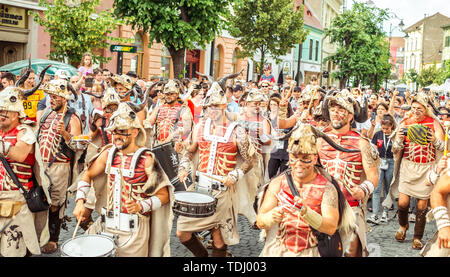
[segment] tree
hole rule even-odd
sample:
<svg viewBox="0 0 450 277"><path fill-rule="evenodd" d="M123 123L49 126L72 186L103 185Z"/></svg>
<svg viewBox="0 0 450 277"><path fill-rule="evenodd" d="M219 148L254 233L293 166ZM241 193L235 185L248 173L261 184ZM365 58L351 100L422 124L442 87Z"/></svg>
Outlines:
<svg viewBox="0 0 450 277"><path fill-rule="evenodd" d="M425 87L430 85L434 83L439 83L440 85L440 79L441 69L438 69L435 64L432 66L427 68L423 68L420 74L418 75L417 80L418 84L422 87Z"/></svg>
<svg viewBox="0 0 450 277"><path fill-rule="evenodd" d="M414 83L416 83L416 90L417 88L417 83L419 74L417 72L414 68L411 68L406 74L407 78L413 82Z"/></svg>
<svg viewBox="0 0 450 277"><path fill-rule="evenodd" d="M46 9L43 13L43 18L36 12L30 12L37 23L44 27L51 37L51 48L49 56L50 59L65 62L77 66L81 60L84 53L91 52L94 62L99 63L104 63L111 59L100 56L95 54L94 50L104 49L109 46L108 40L115 41L124 41L107 36L118 27L121 22L113 17L112 10L107 10L97 13L96 8L100 5L100 0L69 1L65 0L54 0L50 2L45 0L39 0L39 5Z"/></svg>
<svg viewBox="0 0 450 277"><path fill-rule="evenodd" d="M330 38L330 42L338 46L335 54L324 59L324 63L330 60L338 66L338 71L333 73L333 77L339 79L341 88L345 86L349 78L353 78L358 85L361 80L364 83L368 83L377 88L390 73L391 66L389 62L390 53L388 44L385 40L386 35L382 29L383 21L388 18L388 14L387 10L367 6L366 4L354 2L352 9L344 11L343 13L333 19L329 27L324 30L325 36Z"/></svg>
<svg viewBox="0 0 450 277"><path fill-rule="evenodd" d="M168 50L172 58L174 66L174 75L178 78L182 78L182 74L184 70L184 60L185 50L195 49L199 46L203 46L215 39L215 36L224 28L226 23L224 19L229 12L229 5L232 0L177 0L155 1L140 1L114 0L115 15L119 18L126 17L126 22L133 27L149 34L149 47L155 41L158 43L163 43Z"/></svg>
<svg viewBox="0 0 450 277"><path fill-rule="evenodd" d="M279 57L286 54L296 44L300 44L305 40L307 33L303 28L303 9L302 5L298 10L294 10L294 1L288 0L237 0L232 4L233 12L228 18L230 24L228 29L231 35L239 39L238 43L243 49L239 52L240 57L253 57L258 51L261 58L257 66L262 76L263 72L263 66L268 55L272 56L277 62L280 62Z"/></svg>

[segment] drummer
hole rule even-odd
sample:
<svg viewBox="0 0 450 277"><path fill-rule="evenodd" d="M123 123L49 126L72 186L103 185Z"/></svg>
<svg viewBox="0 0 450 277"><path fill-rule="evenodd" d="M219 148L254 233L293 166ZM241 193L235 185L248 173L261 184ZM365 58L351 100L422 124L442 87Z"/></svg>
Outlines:
<svg viewBox="0 0 450 277"><path fill-rule="evenodd" d="M251 146L249 139L244 129L235 122L230 122L226 117L225 113L227 102L224 89L215 81L207 94L203 104L207 118L195 126L192 145L182 152L178 174L180 180L185 180L191 167L190 161L196 153L199 157L198 165L194 165L198 179L198 184L190 186L187 190L211 195L218 200L215 213L211 216L198 218L179 216L177 224L177 238L197 257L208 257L208 252L195 233L210 230L213 241L212 246L212 257L225 257L227 253L227 246L239 243L239 238L237 226L238 198L239 188L242 184L238 183L252 167L252 158L255 151ZM239 164L237 160L244 160Z"/></svg>
<svg viewBox="0 0 450 277"><path fill-rule="evenodd" d="M128 103L120 103L117 111L111 116L109 128L105 129L113 134L113 145L104 147L100 153L94 157L78 183L76 206L73 213L78 220L84 220L86 212L85 201L89 192L91 181L95 190L95 195L97 200L96 207L101 206L102 216L87 230L88 235L102 230L107 233L118 235L118 243L117 256L126 257L169 256L169 237L173 218L171 212L172 187L150 149L144 147L146 136L144 129L140 124L136 112L131 109ZM144 108L146 103L142 103L138 109ZM107 182L102 182L107 174Z"/></svg>

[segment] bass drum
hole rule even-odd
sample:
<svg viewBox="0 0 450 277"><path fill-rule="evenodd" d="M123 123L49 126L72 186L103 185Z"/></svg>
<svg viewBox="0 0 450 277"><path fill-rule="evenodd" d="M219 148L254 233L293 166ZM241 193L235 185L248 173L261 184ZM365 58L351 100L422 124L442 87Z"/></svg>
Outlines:
<svg viewBox="0 0 450 277"><path fill-rule="evenodd" d="M61 247L61 256L64 257L116 257L116 247L114 241L110 238L106 236L102 235L97 235L93 234L91 235L84 235L76 237L72 239L67 240Z"/></svg>

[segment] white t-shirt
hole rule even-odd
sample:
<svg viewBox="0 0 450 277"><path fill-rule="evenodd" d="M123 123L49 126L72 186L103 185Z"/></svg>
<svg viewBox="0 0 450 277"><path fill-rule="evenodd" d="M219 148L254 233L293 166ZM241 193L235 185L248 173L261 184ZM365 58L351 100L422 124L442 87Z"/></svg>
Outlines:
<svg viewBox="0 0 450 277"><path fill-rule="evenodd" d="M369 131L372 125L371 126L371 122L370 117L368 120L363 123L360 123L356 122L356 128L358 132L362 132L360 131L365 130Z"/></svg>

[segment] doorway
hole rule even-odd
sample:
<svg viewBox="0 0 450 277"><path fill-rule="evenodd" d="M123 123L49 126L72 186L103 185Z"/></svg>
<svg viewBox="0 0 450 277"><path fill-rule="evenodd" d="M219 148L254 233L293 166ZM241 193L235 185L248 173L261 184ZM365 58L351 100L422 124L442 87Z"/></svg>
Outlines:
<svg viewBox="0 0 450 277"><path fill-rule="evenodd" d="M190 79L194 78L198 78L197 74L194 72L199 71L200 57L200 50L186 50L186 58L185 71L186 69L185 77Z"/></svg>
<svg viewBox="0 0 450 277"><path fill-rule="evenodd" d="M25 44L21 43L8 42L4 41L0 41L0 66L1 66L18 61L26 59L25 58Z"/></svg>

